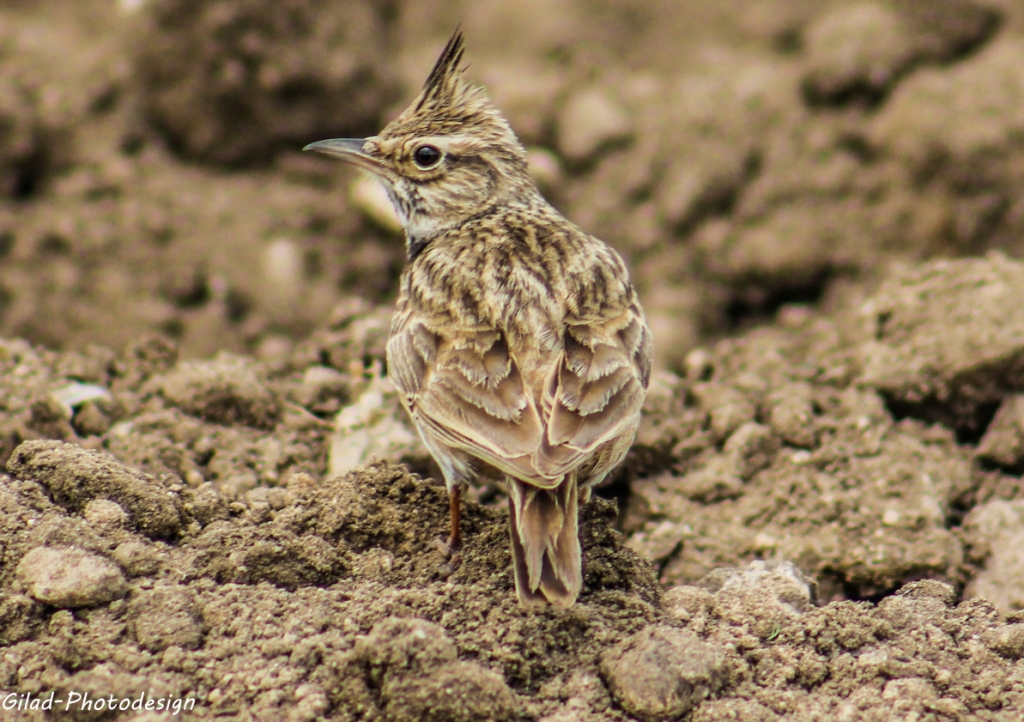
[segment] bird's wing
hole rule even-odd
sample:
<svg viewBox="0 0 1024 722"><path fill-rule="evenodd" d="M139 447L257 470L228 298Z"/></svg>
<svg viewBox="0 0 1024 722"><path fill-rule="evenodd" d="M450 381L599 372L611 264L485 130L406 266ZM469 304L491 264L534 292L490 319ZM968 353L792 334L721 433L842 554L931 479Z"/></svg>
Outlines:
<svg viewBox="0 0 1024 722"><path fill-rule="evenodd" d="M443 444L462 450L513 476L543 488L555 488L565 474L583 464L601 445L635 429L650 373L651 353L650 333L638 307L634 306L597 322L569 324L564 333L562 353L556 354L539 384L524 376L502 334L496 330L452 331L433 329L413 314L396 323L388 343L389 372L413 418Z"/></svg>
<svg viewBox="0 0 1024 722"><path fill-rule="evenodd" d="M552 369L541 403L545 430L533 462L537 473L546 478L556 478L578 467L603 445L625 434L632 435L635 431L650 375L652 346L651 335L639 306L634 304L606 318L567 324L562 355Z"/></svg>
<svg viewBox="0 0 1024 722"><path fill-rule="evenodd" d="M529 459L541 442L543 428L535 403L502 335L494 330L471 331L464 328L450 331L429 328L423 320L411 315L394 324L387 348L390 376L403 395L403 401L416 422L443 444L464 451L516 476L530 478L534 473Z"/></svg>

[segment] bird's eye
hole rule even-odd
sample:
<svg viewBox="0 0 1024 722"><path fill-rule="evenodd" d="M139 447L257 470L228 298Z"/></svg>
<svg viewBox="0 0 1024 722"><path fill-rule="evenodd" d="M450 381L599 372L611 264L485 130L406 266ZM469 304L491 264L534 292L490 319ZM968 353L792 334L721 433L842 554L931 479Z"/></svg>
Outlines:
<svg viewBox="0 0 1024 722"><path fill-rule="evenodd" d="M413 159L417 166L422 169L427 169L436 165L442 157L441 151L433 145L422 145L414 151Z"/></svg>

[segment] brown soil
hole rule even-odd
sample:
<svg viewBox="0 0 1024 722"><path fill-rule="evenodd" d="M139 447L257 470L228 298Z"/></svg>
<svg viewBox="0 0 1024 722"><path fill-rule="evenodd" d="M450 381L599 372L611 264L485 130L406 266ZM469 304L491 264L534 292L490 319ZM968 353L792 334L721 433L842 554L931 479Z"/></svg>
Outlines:
<svg viewBox="0 0 1024 722"><path fill-rule="evenodd" d="M273 7L250 0L57 3L9 0L0 4L0 340L0 524L0 692L195 698L194 718L386 720L1017 720L1024 716L1024 329L1024 20L1020 3L959 0L853 2L417 3L293 0ZM448 502L387 381L383 353L402 242L347 171L295 152L305 141L372 131L411 96L452 25L463 21L474 79L485 82L529 147L539 181L562 210L628 256L655 330L659 359L637 444L610 486L584 510L585 590L575 608L527 615L515 604L501 489L484 488L463 509L468 545L455 564L440 554ZM157 719L144 713L2 713L13 719Z"/></svg>

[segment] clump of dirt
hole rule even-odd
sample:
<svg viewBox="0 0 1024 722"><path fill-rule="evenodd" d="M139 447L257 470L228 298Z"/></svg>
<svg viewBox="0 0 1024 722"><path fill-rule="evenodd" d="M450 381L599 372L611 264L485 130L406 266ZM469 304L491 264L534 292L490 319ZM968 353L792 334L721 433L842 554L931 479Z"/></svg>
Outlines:
<svg viewBox="0 0 1024 722"><path fill-rule="evenodd" d="M852 3L823 14L807 27L805 34L805 45L810 60L804 88L810 100L817 103L840 104L858 101L870 104L879 100L899 78L919 64L950 61L971 52L992 35L1002 18L996 9L965 0L943 0L936 2L917 0L896 0L882 3L868 2Z"/></svg>
<svg viewBox="0 0 1024 722"><path fill-rule="evenodd" d="M1022 382L1015 368L1024 347L1020 324L1007 317L1018 305L1008 300L1024 267L999 255L984 259L929 263L892 272L873 296L849 305L832 317L816 317L794 307L775 325L688 355L688 378L663 377L638 438L625 523L632 546L659 562L663 583L691 582L717 567L760 558L790 559L819 580L824 598L875 598L914 578L937 578L960 587L977 572L983 543L966 543L958 529L967 511L990 500L1019 497L1014 411ZM992 453L1004 447L1008 465L999 465ZM997 408L1003 421L988 428Z"/></svg>
<svg viewBox="0 0 1024 722"><path fill-rule="evenodd" d="M0 68L3 72L4 81L0 90L0 199L20 201L30 197L42 188L52 175L67 164L69 152L68 134L72 114L68 111L64 90L48 87L46 73L42 72L29 54L22 52L16 30L6 25L0 29ZM13 241L9 230L0 225L0 259L9 252Z"/></svg>
<svg viewBox="0 0 1024 722"><path fill-rule="evenodd" d="M387 59L392 49L388 24L394 10L391 0L372 2L324 2L320 0L292 0L271 6L248 0L195 0L191 2L147 1L142 10L144 28L136 45L134 64L143 113L148 122L166 136L174 148L186 157L233 165L269 160L280 148L298 148L316 138L370 135L380 127L382 112L395 98L397 87Z"/></svg>
<svg viewBox="0 0 1024 722"><path fill-rule="evenodd" d="M48 127L44 120L38 116L38 100L32 96L37 91L19 78L11 82L5 82L0 98L0 160L0 196L11 198L28 197L40 184L43 176L47 173L52 153L53 137L59 129ZM5 38L0 37L0 63L9 52L9 48L3 47ZM1 245L10 245L9 238Z"/></svg>

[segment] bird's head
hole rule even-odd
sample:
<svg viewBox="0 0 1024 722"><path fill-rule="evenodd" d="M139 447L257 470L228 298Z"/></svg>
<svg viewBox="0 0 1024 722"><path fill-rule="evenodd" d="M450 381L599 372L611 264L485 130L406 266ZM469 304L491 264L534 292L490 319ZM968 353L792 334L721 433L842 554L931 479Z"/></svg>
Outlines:
<svg viewBox="0 0 1024 722"><path fill-rule="evenodd" d="M386 188L410 242L430 237L500 205L526 191L536 191L528 173L525 151L506 121L481 88L471 86L462 78L463 37L457 29L444 49L414 103L377 135L363 139L334 139L312 143L304 149L337 157L372 173Z"/></svg>

